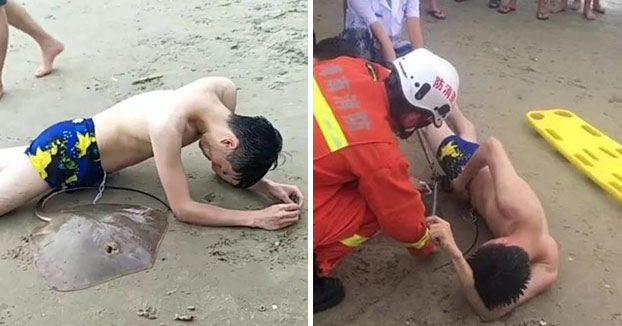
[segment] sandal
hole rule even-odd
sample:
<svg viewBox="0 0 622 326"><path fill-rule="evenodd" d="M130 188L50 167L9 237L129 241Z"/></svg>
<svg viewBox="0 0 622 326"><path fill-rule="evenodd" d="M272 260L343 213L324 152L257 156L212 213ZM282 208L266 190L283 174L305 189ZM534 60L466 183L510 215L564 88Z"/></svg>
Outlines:
<svg viewBox="0 0 622 326"><path fill-rule="evenodd" d="M498 13L505 14L512 12L513 12L517 9L516 8L511 7L504 5L502 6L500 6L497 11Z"/></svg>
<svg viewBox="0 0 622 326"><path fill-rule="evenodd" d="M430 10L426 12L433 17L439 20L444 20L446 17L442 10Z"/></svg>
<svg viewBox="0 0 622 326"><path fill-rule="evenodd" d="M537 19L540 20L548 20L549 18L549 13L547 12L537 12Z"/></svg>

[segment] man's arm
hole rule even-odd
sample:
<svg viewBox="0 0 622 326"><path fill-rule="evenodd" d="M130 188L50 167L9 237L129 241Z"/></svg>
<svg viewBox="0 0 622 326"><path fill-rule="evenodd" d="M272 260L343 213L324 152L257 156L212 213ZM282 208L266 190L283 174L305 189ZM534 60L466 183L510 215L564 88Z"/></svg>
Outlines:
<svg viewBox="0 0 622 326"><path fill-rule="evenodd" d="M389 37L389 36L384 27L380 21L377 21L370 25L373 36L376 38L380 45L383 56L387 62L393 62L396 58L396 54L392 42Z"/></svg>
<svg viewBox="0 0 622 326"><path fill-rule="evenodd" d="M188 183L181 159L181 136L172 123L168 126L162 126L152 133L151 138L156 166L161 182L170 205L176 218L181 221L194 224L216 226L253 226L253 216L247 212L241 211L229 210L193 201L190 196Z"/></svg>
<svg viewBox="0 0 622 326"><path fill-rule="evenodd" d="M419 17L408 17L407 20L407 25L409 38L414 49L422 48L424 47L423 36Z"/></svg>
<svg viewBox="0 0 622 326"><path fill-rule="evenodd" d="M381 21L376 16L369 0L350 0L347 5L360 17L361 17L370 28L373 35L379 43L380 45L383 56L387 62L391 62L396 59L396 54L391 41L386 30L384 28Z"/></svg>
<svg viewBox="0 0 622 326"><path fill-rule="evenodd" d="M174 122L170 121L165 125L161 125L151 133L151 139L157 170L167 198L176 218L183 222L207 226L242 226L257 227L272 230L281 229L298 221L300 213L300 207L296 204L287 204L273 205L265 209L251 211L231 210L197 202L191 199L189 192L188 182L184 171L181 156L181 139L180 132L175 129Z"/></svg>
<svg viewBox="0 0 622 326"><path fill-rule="evenodd" d="M408 32L409 38L414 49L420 48L424 47L423 37L420 20L420 12L419 8L420 4L419 0L408 0L406 4L405 13Z"/></svg>

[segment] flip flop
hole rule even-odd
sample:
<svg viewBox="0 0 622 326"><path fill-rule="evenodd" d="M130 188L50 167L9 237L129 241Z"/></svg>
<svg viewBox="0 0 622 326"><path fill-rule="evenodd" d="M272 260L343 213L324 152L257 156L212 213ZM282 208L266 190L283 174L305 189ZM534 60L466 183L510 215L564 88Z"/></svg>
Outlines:
<svg viewBox="0 0 622 326"><path fill-rule="evenodd" d="M500 6L497 11L498 13L505 14L516 11L516 8L511 7L504 5L502 6Z"/></svg>
<svg viewBox="0 0 622 326"><path fill-rule="evenodd" d="M489 0L488 7L494 9L495 9L499 8L501 1L502 0Z"/></svg>
<svg viewBox="0 0 622 326"><path fill-rule="evenodd" d="M433 17L439 20L444 20L446 17L443 12L444 11L438 10L430 10L426 12Z"/></svg>
<svg viewBox="0 0 622 326"><path fill-rule="evenodd" d="M536 14L538 20L542 20L542 21L550 19L549 18L549 13L543 12L537 12L537 16Z"/></svg>

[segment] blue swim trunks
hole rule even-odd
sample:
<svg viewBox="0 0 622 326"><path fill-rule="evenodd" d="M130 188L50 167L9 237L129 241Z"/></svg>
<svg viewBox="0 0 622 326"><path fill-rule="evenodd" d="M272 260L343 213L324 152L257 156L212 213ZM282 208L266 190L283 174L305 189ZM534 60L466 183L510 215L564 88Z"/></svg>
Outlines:
<svg viewBox="0 0 622 326"><path fill-rule="evenodd" d="M67 188L73 188L83 186L96 186L104 179L104 172L100 162L100 155L96 141L94 124L92 119L76 119L72 121L65 121L52 125L41 133L31 144L26 151L31 163L40 175L52 189Z"/></svg>
<svg viewBox="0 0 622 326"><path fill-rule="evenodd" d="M451 135L443 140L437 150L436 156L440 166L448 177L453 180L460 174L465 166L478 148L479 144L470 142L463 139L456 135Z"/></svg>
<svg viewBox="0 0 622 326"><path fill-rule="evenodd" d="M0 0L0 6L2 6L6 4L7 2L7 0Z"/></svg>

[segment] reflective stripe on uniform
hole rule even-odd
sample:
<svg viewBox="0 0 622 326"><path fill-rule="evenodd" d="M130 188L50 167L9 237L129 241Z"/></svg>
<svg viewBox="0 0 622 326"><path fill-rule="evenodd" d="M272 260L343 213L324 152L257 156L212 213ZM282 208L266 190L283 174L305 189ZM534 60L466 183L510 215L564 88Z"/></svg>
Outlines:
<svg viewBox="0 0 622 326"><path fill-rule="evenodd" d="M430 238L429 228L428 230L427 228L425 233L417 242L411 243L406 244L407 247L414 247L415 249L419 249L423 248L423 247Z"/></svg>
<svg viewBox="0 0 622 326"><path fill-rule="evenodd" d="M368 240L368 237L364 237L357 234L354 235L346 239L339 241L344 245L350 247L357 247L367 240Z"/></svg>
<svg viewBox="0 0 622 326"><path fill-rule="evenodd" d="M348 144L342 130L331 109L323 95L314 77L313 82L313 114L322 133L323 137L326 141L331 152L334 152L347 146Z"/></svg>

